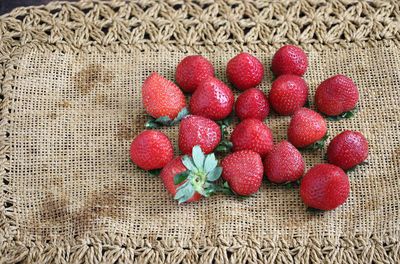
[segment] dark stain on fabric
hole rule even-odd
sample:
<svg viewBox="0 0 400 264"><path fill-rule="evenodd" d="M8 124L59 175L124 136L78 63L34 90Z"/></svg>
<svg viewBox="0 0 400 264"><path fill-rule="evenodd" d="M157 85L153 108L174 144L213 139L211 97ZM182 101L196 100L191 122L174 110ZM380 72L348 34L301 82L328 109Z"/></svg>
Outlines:
<svg viewBox="0 0 400 264"><path fill-rule="evenodd" d="M91 64L88 68L84 69L77 73L74 77L74 84L76 89L82 93L82 95L86 95L94 88L96 84L101 83L106 84L110 84L112 79L113 79L113 76L111 71L106 69L102 66L97 64Z"/></svg>
<svg viewBox="0 0 400 264"><path fill-rule="evenodd" d="M128 125L127 122L123 122L118 125L118 132L114 135L118 138L125 140L129 140L133 139L135 133L135 129L131 126ZM143 127L144 129L144 124Z"/></svg>
<svg viewBox="0 0 400 264"><path fill-rule="evenodd" d="M57 117L58 116L54 113L51 113L48 115L50 119L55 120Z"/></svg>
<svg viewBox="0 0 400 264"><path fill-rule="evenodd" d="M70 106L69 102L65 101L64 101L58 105L61 107L66 108L68 108Z"/></svg>
<svg viewBox="0 0 400 264"><path fill-rule="evenodd" d="M99 105L101 105L107 107L111 107L112 105L112 103L110 99L107 95L100 94L96 95L96 96L94 100L94 104Z"/></svg>
<svg viewBox="0 0 400 264"><path fill-rule="evenodd" d="M28 227L27 230L41 236L49 235L52 231L54 226L62 226L63 229L69 222L77 234L82 234L95 228L98 222L97 220L102 217L110 217L117 220L126 219L130 216L126 208L130 208L133 201L133 197L132 189L122 184L117 184L114 186L107 186L100 190L95 190L90 193L89 197L84 203L84 205L76 210L69 208L72 203L63 197L59 197L50 192L45 197L39 207L38 216L40 220L36 222L34 218L29 221L31 227Z"/></svg>

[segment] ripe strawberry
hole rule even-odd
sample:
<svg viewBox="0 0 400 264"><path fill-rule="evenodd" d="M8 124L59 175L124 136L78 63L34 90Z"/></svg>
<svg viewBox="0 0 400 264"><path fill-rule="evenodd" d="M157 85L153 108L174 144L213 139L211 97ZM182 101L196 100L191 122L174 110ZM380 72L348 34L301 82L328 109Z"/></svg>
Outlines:
<svg viewBox="0 0 400 264"><path fill-rule="evenodd" d="M261 82L264 74L264 69L261 63L258 59L251 55L247 53L240 53L229 61L227 65L226 73L229 80L237 89L242 90L246 90L246 89L258 86Z"/></svg>
<svg viewBox="0 0 400 264"><path fill-rule="evenodd" d="M130 153L131 158L134 163L139 167L143 169L148 170L158 169L164 167L168 162L172 160L173 156L173 148L171 143L169 139L166 135L161 132L154 130L146 130L135 137L131 144Z"/></svg>
<svg viewBox="0 0 400 264"><path fill-rule="evenodd" d="M217 188L213 182L219 178L222 172L222 168L217 166L218 162L215 158L214 154L204 155L199 146L195 146L193 149L192 157L186 156L181 156L174 159L163 168L161 172L161 178L166 188L180 203L197 201L204 196L207 197L216 192Z"/></svg>
<svg viewBox="0 0 400 264"><path fill-rule="evenodd" d="M269 127L258 119L246 119L236 126L231 136L231 141L233 145L233 151L247 150L251 150L258 153L263 159L266 156L268 152L272 150L274 145L273 141L273 137Z"/></svg>
<svg viewBox="0 0 400 264"><path fill-rule="evenodd" d="M368 143L365 137L361 133L347 130L341 133L334 138L333 138L328 147L327 152L327 156L330 163L340 167L344 170L347 170L361 163L368 157L369 153Z"/></svg>
<svg viewBox="0 0 400 264"><path fill-rule="evenodd" d="M261 121L265 120L269 112L269 105L268 100L266 96L263 92L258 89L254 88L250 88L242 93L237 99L235 105L235 112L238 117L242 120L253 118L258 119Z"/></svg>
<svg viewBox="0 0 400 264"><path fill-rule="evenodd" d="M306 103L308 95L308 87L305 81L300 77L296 75L280 75L277 79L273 81L271 89L269 95L269 101L273 109L278 113L282 115L290 115L300 108Z"/></svg>
<svg viewBox="0 0 400 264"><path fill-rule="evenodd" d="M335 116L341 114L350 110L355 107L358 101L359 95L358 89L351 79L343 75L336 75L324 81L319 85L315 94L315 101L318 109L323 113L329 116Z"/></svg>
<svg viewBox="0 0 400 264"><path fill-rule="evenodd" d="M221 81L213 77L208 76L204 79L193 94L190 103L190 109L192 114L197 115L203 116L209 118L213 120L218 120L223 119L228 116L231 112L233 108L234 101L234 97L232 91Z"/></svg>
<svg viewBox="0 0 400 264"><path fill-rule="evenodd" d="M259 188L261 184L263 175L263 166L261 158L259 154L255 152L248 150L244 150L242 151L238 151L224 158L221 164L223 169L222 174L222 178L228 182L232 190L236 193L243 196L247 196L255 193Z"/></svg>
<svg viewBox="0 0 400 264"><path fill-rule="evenodd" d="M179 112L184 108L186 103L185 98L181 90L172 82L168 80L162 76L158 73L152 73L145 81L142 88L142 99L144 107L149 114L155 118L167 116L172 120L176 118Z"/></svg>
<svg viewBox="0 0 400 264"><path fill-rule="evenodd" d="M275 75L278 76L285 74L292 74L300 76L303 76L308 66L308 61L307 56L301 48L291 45L287 45L280 48L274 55L272 61L272 69Z"/></svg>
<svg viewBox="0 0 400 264"><path fill-rule="evenodd" d="M305 163L303 158L301 154L292 144L287 141L282 141L273 148L267 155L264 162L264 169L265 173L269 180L275 183L284 183L299 180L304 173L305 169Z"/></svg>
<svg viewBox="0 0 400 264"><path fill-rule="evenodd" d="M199 55L193 56L188 56L181 61L178 65L175 74L175 79L177 83L182 89L184 91L190 93L194 92L199 84L205 77L210 76L214 77L214 69L212 65L208 60L203 57Z"/></svg>
<svg viewBox="0 0 400 264"><path fill-rule="evenodd" d="M300 191L301 197L305 204L310 207L321 210L332 210L344 203L349 196L350 186L348 178L345 172L340 168L334 165L328 164L319 164L310 169L303 178L300 185Z"/></svg>
<svg viewBox="0 0 400 264"><path fill-rule="evenodd" d="M190 155L194 146L199 145L205 154L211 153L218 145L221 139L221 131L218 125L213 121L207 118L200 116L190 115L183 119L180 124L179 135L179 148L183 154Z"/></svg>
<svg viewBox="0 0 400 264"><path fill-rule="evenodd" d="M288 138L291 143L295 146L299 148L306 147L314 143L323 139L326 134L327 128L325 121L318 113L312 110L305 108L299 108L294 114L291 119L288 130ZM323 145L323 142L321 146L317 146L321 148Z"/></svg>

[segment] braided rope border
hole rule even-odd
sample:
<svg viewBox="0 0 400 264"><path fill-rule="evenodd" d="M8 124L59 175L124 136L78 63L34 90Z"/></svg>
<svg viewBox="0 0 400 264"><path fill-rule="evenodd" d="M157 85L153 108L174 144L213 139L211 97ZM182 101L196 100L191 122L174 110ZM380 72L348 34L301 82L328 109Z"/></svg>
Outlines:
<svg viewBox="0 0 400 264"><path fill-rule="evenodd" d="M64 2L53 2L45 6L20 8L0 17L0 116L0 179L0 263L14 263L22 261L29 263L125 263L134 261L140 263L206 263L253 262L271 263L275 262L290 263L335 263L400 263L400 233L378 235L362 234L349 234L336 239L331 238L297 237L288 240L277 237L259 239L235 237L197 238L182 240L171 238L143 237L129 237L119 234L101 233L85 235L71 239L54 238L41 241L20 233L15 222L12 196L8 187L10 163L8 133L12 130L9 112L12 101L12 85L17 55L32 47L43 51L79 52L110 51L149 51L162 50L188 52L195 52L223 50L270 52L285 44L295 44L306 50L341 49L355 47L400 46L400 2L393 0L387 1L319 0L242 2L238 1L203 1L191 2L170 0L166 2L156 1L127 2L123 1L103 2L87 0L78 3Z"/></svg>

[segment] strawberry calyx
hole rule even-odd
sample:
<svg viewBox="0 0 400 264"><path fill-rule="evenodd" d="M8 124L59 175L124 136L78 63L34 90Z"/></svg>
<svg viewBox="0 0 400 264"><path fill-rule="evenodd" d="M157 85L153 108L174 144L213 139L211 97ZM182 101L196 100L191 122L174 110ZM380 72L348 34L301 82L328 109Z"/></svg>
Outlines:
<svg viewBox="0 0 400 264"><path fill-rule="evenodd" d="M189 114L188 108L186 107L184 107L178 114L176 118L172 120L171 120L169 116L164 116L157 118L152 117L154 116L149 116L149 120L146 122L145 127L147 129L151 129L156 128L162 126L171 126L179 122L186 116Z"/></svg>
<svg viewBox="0 0 400 264"><path fill-rule="evenodd" d="M177 192L174 197L174 199L178 200L179 204L187 201L197 192L203 196L208 197L217 191L217 185L213 182L219 179L222 173L222 167L218 167L218 162L213 153L206 155L202 152L201 147L198 145L192 148L192 157L186 155L182 157L182 163L188 170L180 173L179 173L174 176L174 184L179 185L177 188Z"/></svg>
<svg viewBox="0 0 400 264"><path fill-rule="evenodd" d="M301 149L306 150L304 149L309 149L313 150L318 149L322 149L324 146L324 144L327 138L328 138L328 134L327 132L324 136L324 137L317 141L307 146L300 148Z"/></svg>
<svg viewBox="0 0 400 264"><path fill-rule="evenodd" d="M241 195L237 193L232 189L227 181L225 181L221 186L217 186L217 191L220 192L221 192L226 195L234 195L239 197L245 200L249 199L252 196L254 196L254 194L247 196Z"/></svg>
<svg viewBox="0 0 400 264"><path fill-rule="evenodd" d="M145 170L136 165L132 160L131 158L130 161L133 165L135 165L137 170L146 171L150 176L155 177L160 175L162 169L161 169Z"/></svg>
<svg viewBox="0 0 400 264"><path fill-rule="evenodd" d="M307 207L307 209L306 210L313 213L322 213L326 211L324 210L318 209L311 207Z"/></svg>
<svg viewBox="0 0 400 264"><path fill-rule="evenodd" d="M356 165L353 167L346 170L345 171L346 173L355 171L358 166L368 165L369 163L365 161L361 162L361 163Z"/></svg>
<svg viewBox="0 0 400 264"><path fill-rule="evenodd" d="M229 116L221 120L217 121L217 123L219 126L221 130L221 139L219 144L216 148L215 151L225 151L229 149L233 148L233 146L232 142L229 141L226 136L228 135L227 127L229 127L230 123L231 115L229 115Z"/></svg>
<svg viewBox="0 0 400 264"><path fill-rule="evenodd" d="M344 112L336 116L328 116L328 120L329 119L333 121L340 121L338 120L344 119L353 118L358 110L359 109L358 106L356 106L350 110L346 112Z"/></svg>

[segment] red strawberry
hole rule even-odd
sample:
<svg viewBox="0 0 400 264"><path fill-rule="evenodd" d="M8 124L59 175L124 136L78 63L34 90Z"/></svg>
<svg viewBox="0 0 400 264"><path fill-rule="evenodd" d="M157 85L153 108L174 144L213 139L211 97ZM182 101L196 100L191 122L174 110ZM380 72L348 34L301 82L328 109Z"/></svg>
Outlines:
<svg viewBox="0 0 400 264"><path fill-rule="evenodd" d="M193 94L190 103L190 109L192 114L197 115L203 116L209 118L213 120L219 120L223 119L228 116L231 112L233 108L234 101L234 97L232 91L224 83L217 79L213 77L207 77L201 82L196 90Z"/></svg>
<svg viewBox="0 0 400 264"><path fill-rule="evenodd" d="M186 156L181 156L174 159L163 168L161 172L161 178L166 188L180 203L197 201L204 196L207 197L216 192L217 188L213 182L219 178L222 172L222 168L217 166L218 162L215 158L214 153L206 156L202 152L200 146L195 146L193 149L192 157Z"/></svg>
<svg viewBox="0 0 400 264"><path fill-rule="evenodd" d="M179 147L182 153L188 155L192 152L192 148L197 145L200 145L201 149L207 154L212 152L218 145L221 139L221 131L218 125L213 121L207 118L200 116L190 115L183 119L180 124L179 135Z"/></svg>
<svg viewBox="0 0 400 264"><path fill-rule="evenodd" d="M214 69L212 65L208 60L203 57L199 55L193 56L188 56L181 61L178 65L175 74L175 79L178 85L186 92L190 93L194 92L199 84L205 77L210 76L214 77Z"/></svg>
<svg viewBox="0 0 400 264"><path fill-rule="evenodd" d="M369 153L368 143L365 137L361 133L352 131L344 131L331 140L327 150L327 155L329 162L345 170L347 170L361 163L368 157Z"/></svg>
<svg viewBox="0 0 400 264"><path fill-rule="evenodd" d="M351 79L343 75L336 75L324 81L319 85L315 94L315 101L318 109L323 113L329 116L335 116L341 114L350 110L355 107L358 101L359 95L358 89Z"/></svg>
<svg viewBox="0 0 400 264"><path fill-rule="evenodd" d="M146 130L135 137L131 144L130 153L131 158L134 163L139 167L143 169L148 170L158 169L164 167L168 162L172 160L173 156L173 148L171 143L169 139L166 135L161 132L154 130Z"/></svg>
<svg viewBox="0 0 400 264"><path fill-rule="evenodd" d="M326 134L327 128L325 121L318 113L312 110L305 108L299 108L294 114L291 119L288 130L288 138L291 143L295 146L299 148L306 147L324 138ZM322 142L322 146L318 146L319 148L323 146Z"/></svg>
<svg viewBox="0 0 400 264"><path fill-rule="evenodd" d="M305 204L310 207L321 210L332 210L341 205L346 201L349 196L350 186L348 178L345 172L339 167L329 164L319 164L310 169L303 178L300 185L300 191L301 197Z"/></svg>
<svg viewBox="0 0 400 264"><path fill-rule="evenodd" d="M234 192L238 194L243 196L247 196L253 194L258 191L262 181L263 173L263 166L261 158L259 154L255 152L249 150L245 150L236 152L224 158L221 164L223 169L222 174L222 178L227 181Z"/></svg>
<svg viewBox="0 0 400 264"><path fill-rule="evenodd" d="M305 168L305 163L303 158L301 154L292 144L287 141L282 141L273 148L267 155L264 162L264 169L265 173L269 180L275 183L284 183L298 180L304 174Z"/></svg>
<svg viewBox="0 0 400 264"><path fill-rule="evenodd" d="M261 82L264 74L264 69L261 63L258 59L251 55L247 53L240 53L229 61L227 65L226 73L229 80L237 89L242 90L246 90L246 89L258 86Z"/></svg>
<svg viewBox="0 0 400 264"><path fill-rule="evenodd" d="M300 76L303 76L308 66L308 61L307 56L301 48L291 45L287 45L280 48L274 55L272 61L272 69L275 75L278 76L285 74L292 74Z"/></svg>
<svg viewBox="0 0 400 264"><path fill-rule="evenodd" d="M258 153L263 159L266 156L268 152L272 150L274 145L273 141L273 137L269 127L258 119L246 119L236 126L231 136L231 141L233 145L233 151L247 150L251 150Z"/></svg>
<svg viewBox="0 0 400 264"><path fill-rule="evenodd" d="M271 105L276 112L282 115L290 115L300 108L306 103L308 95L308 87L305 81L301 77L294 75L281 75L274 81L273 81L271 90L269 94L269 100Z"/></svg>
<svg viewBox="0 0 400 264"><path fill-rule="evenodd" d="M266 96L263 92L258 89L254 88L250 88L242 93L237 99L235 105L235 112L238 117L242 120L253 118L263 121L265 120L269 112L269 105L268 100Z"/></svg>
<svg viewBox="0 0 400 264"><path fill-rule="evenodd" d="M176 118L179 112L184 108L186 103L185 98L181 90L172 82L168 80L162 76L158 73L152 73L145 81L142 88L142 98L144 107L149 114L155 118L167 116L172 120Z"/></svg>

